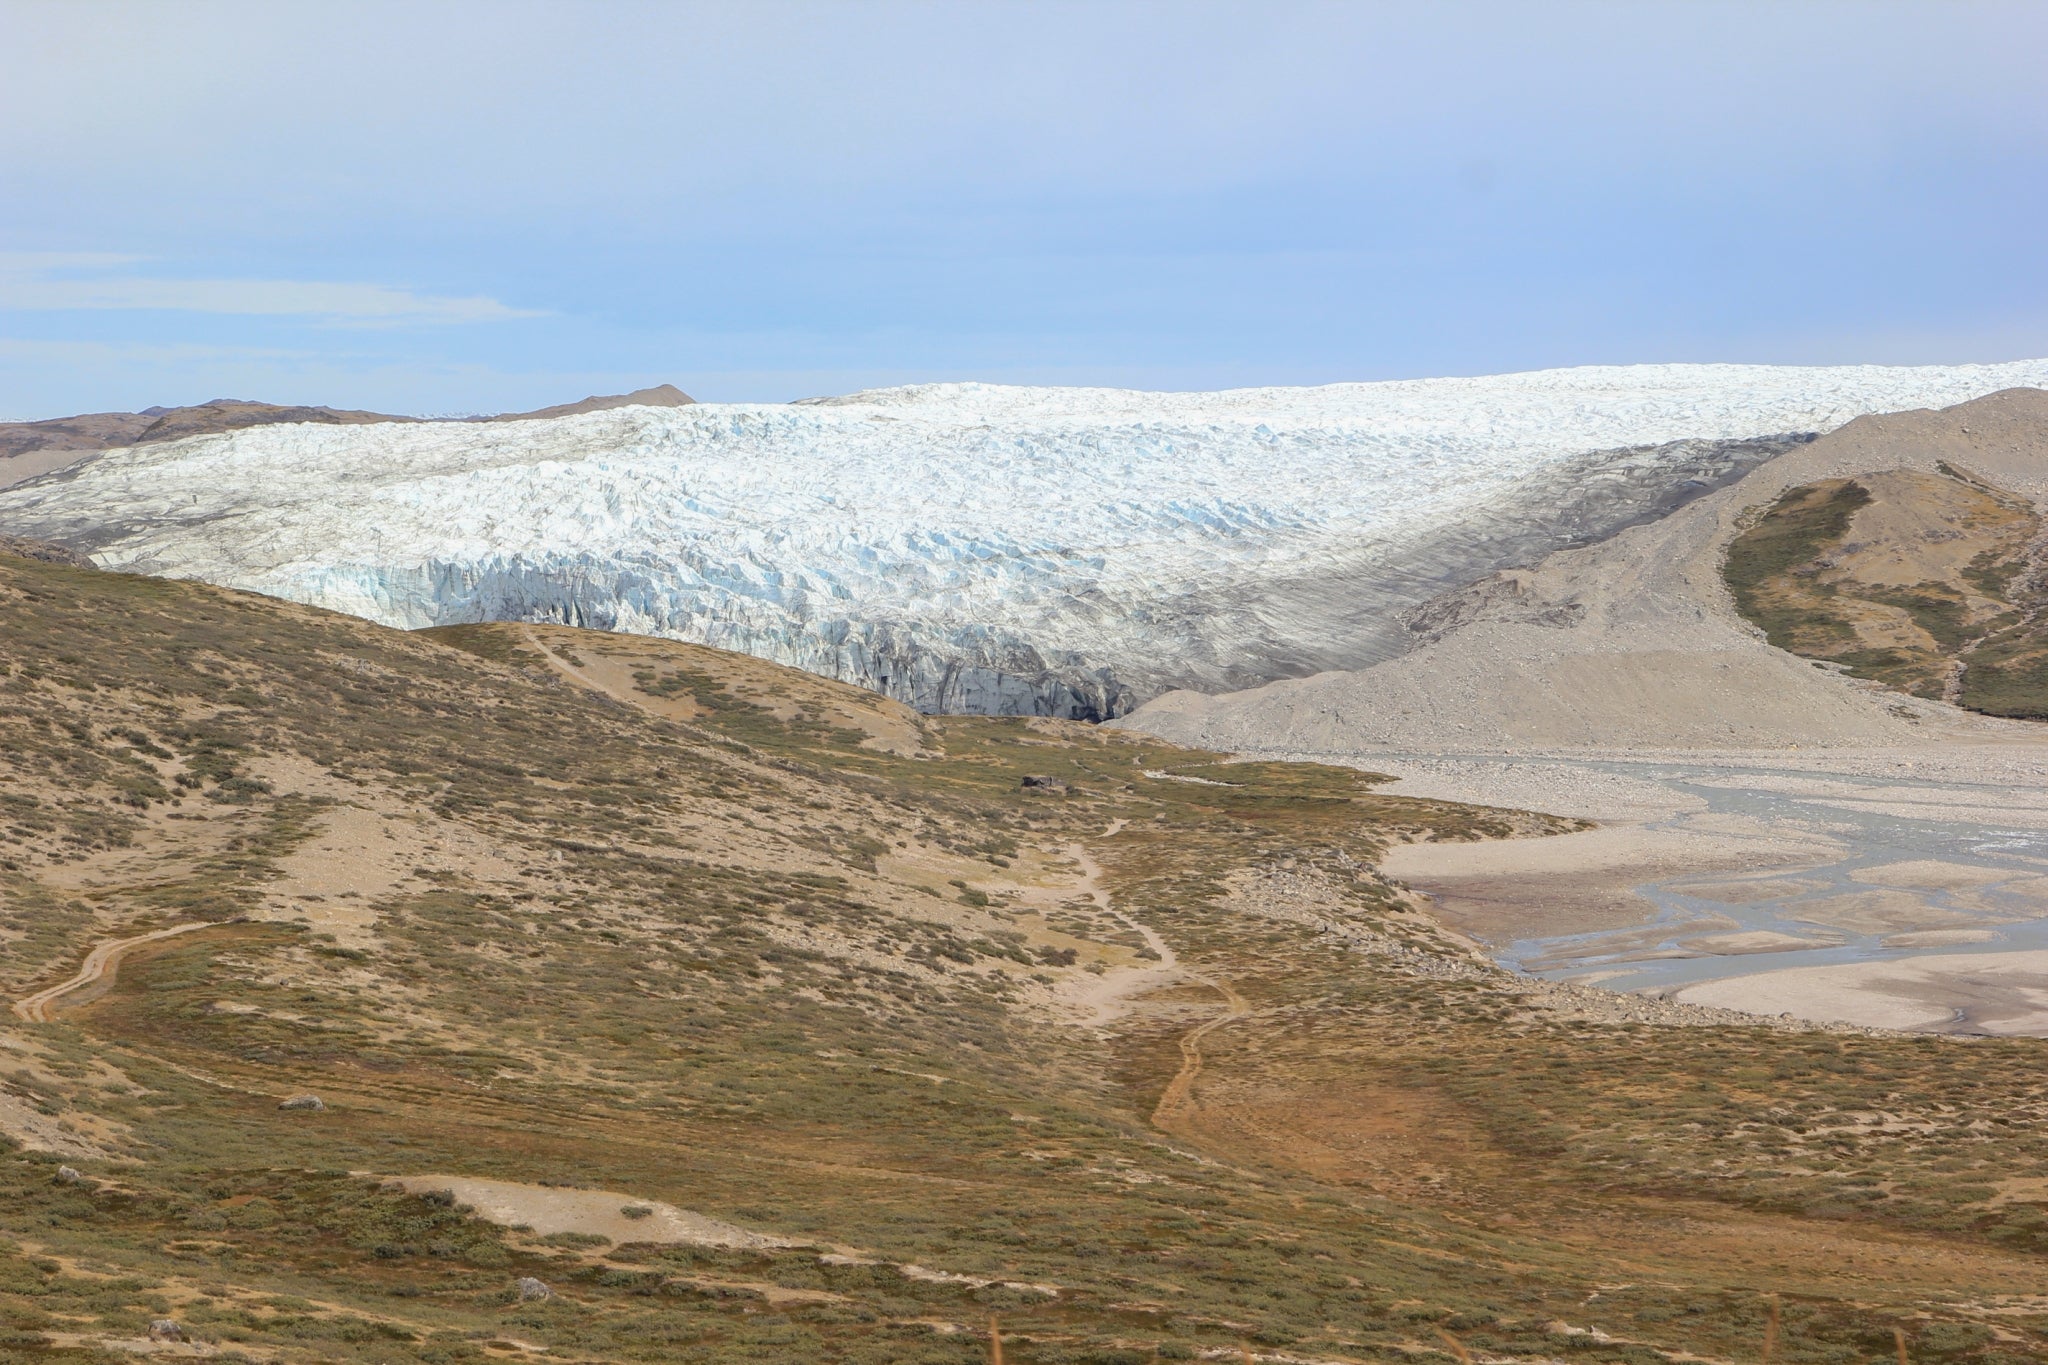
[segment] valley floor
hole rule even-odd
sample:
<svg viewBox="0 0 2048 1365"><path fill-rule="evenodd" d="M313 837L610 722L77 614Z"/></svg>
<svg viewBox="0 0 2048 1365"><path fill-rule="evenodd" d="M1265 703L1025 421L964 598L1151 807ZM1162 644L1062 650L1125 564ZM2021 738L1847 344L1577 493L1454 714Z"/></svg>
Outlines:
<svg viewBox="0 0 2048 1365"><path fill-rule="evenodd" d="M1446 755L1315 755L1397 775L1399 792L1456 800L1489 799L1603 822L1594 830L1509 845L1411 845L1390 851L1384 870L1434 897L1436 911L1507 965L1545 977L1766 1014L1885 1028L2048 1035L2048 741L1882 748L1668 753L1581 751Z"/></svg>

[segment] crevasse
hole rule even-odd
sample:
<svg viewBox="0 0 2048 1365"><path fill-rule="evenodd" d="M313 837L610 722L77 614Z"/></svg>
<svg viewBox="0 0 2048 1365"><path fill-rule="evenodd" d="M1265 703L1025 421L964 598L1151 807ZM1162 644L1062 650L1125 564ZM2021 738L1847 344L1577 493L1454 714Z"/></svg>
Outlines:
<svg viewBox="0 0 2048 1365"><path fill-rule="evenodd" d="M1396 613L1451 583L1616 529L1739 476L1795 434L1824 431L1864 413L1951 404L2002 388L2048 383L2048 360L1990 366L1809 368L1712 365L1597 367L1500 376L1183 394L935 383L797 403L623 409L529 422L264 427L111 453L0 494L0 528L78 545L107 567L202 579L412 627L493 619L553 621L659 635L735 649L881 690L928 710L1108 717L1173 685L1215 690L1374 661L1403 645Z"/></svg>

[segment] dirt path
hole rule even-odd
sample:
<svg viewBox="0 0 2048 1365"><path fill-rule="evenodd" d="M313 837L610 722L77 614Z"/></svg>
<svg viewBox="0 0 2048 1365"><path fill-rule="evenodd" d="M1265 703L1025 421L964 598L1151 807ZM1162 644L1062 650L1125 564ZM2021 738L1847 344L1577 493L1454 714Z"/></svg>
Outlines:
<svg viewBox="0 0 2048 1365"><path fill-rule="evenodd" d="M587 674L556 654L540 637L530 625L522 625L521 632L526 641L541 652L549 667L577 685L641 710L638 699L623 695Z"/></svg>
<svg viewBox="0 0 2048 1365"><path fill-rule="evenodd" d="M1251 1006L1228 983L1188 973L1190 977L1217 991L1224 1001L1225 1012L1182 1035L1179 1045L1183 1060L1179 1070L1162 1093L1151 1117L1152 1127L1164 1129L1190 1116L1199 1107L1193 1098L1193 1087L1203 1068L1202 1040L1211 1032L1248 1014Z"/></svg>
<svg viewBox="0 0 2048 1365"><path fill-rule="evenodd" d="M1078 866L1082 875L1076 890L1104 912L1141 937L1150 952L1156 955L1158 965L1120 969L1085 982L1069 999L1072 1005L1088 1012L1085 1022L1094 1027L1104 1027L1130 1010L1130 1000L1151 990L1170 985L1185 976L1176 953L1156 931L1117 909L1107 891L1103 870L1080 842L1065 845L1061 852ZM1098 838L1111 838L1129 822L1121 819L1112 822Z"/></svg>
<svg viewBox="0 0 2048 1365"><path fill-rule="evenodd" d="M1142 937L1151 951L1158 955L1160 965L1119 983L1113 994L1121 996L1137 993L1135 989L1178 978L1193 980L1218 992L1226 1012L1193 1028L1178 1040L1183 1064L1162 1093L1150 1119L1155 1128L1162 1128L1194 1111L1193 1088L1203 1066L1202 1040L1211 1032L1249 1013L1250 1005L1230 984L1186 969L1172 948L1154 929L1115 908L1106 890L1101 867L1089 856L1084 846L1076 843L1065 850L1082 868L1086 893L1107 912ZM1117 819L1099 837L1112 837L1128 823Z"/></svg>
<svg viewBox="0 0 2048 1365"><path fill-rule="evenodd" d="M1141 936L1151 951L1158 955L1161 965L1157 970L1178 970L1178 959L1172 948L1149 926L1131 918L1115 907L1106 887L1103 869L1088 853L1084 844L1077 842L1064 847L1063 852L1075 861L1082 873L1080 891L1107 913ZM1098 837L1111 838L1128 825L1128 819L1115 819Z"/></svg>
<svg viewBox="0 0 2048 1365"><path fill-rule="evenodd" d="M12 1008L15 1015L28 1022L51 1022L53 1007L63 996L114 976L122 956L132 948L194 930L211 927L217 922L201 921L177 925L130 938L102 942L90 950L77 974L63 982L15 1002Z"/></svg>

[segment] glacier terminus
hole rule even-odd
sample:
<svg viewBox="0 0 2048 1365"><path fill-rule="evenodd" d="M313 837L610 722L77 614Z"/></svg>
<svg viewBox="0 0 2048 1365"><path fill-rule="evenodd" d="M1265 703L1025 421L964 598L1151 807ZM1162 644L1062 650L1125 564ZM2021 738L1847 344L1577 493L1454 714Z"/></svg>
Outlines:
<svg viewBox="0 0 2048 1365"><path fill-rule="evenodd" d="M1211 692L1374 662L1405 647L1401 612L1451 587L1644 520L1730 481L1796 442L1865 414L1952 404L2015 385L2048 385L2047 360L1954 367L1663 365L1579 368L1512 375L1186 393L936 383L797 402L634 407L532 421L267 426L114 451L0 493L0 530L70 544L105 568L204 580L411 627L494 620L554 622L663 636L741 651L868 687L929 711L1111 718L1175 686Z"/></svg>

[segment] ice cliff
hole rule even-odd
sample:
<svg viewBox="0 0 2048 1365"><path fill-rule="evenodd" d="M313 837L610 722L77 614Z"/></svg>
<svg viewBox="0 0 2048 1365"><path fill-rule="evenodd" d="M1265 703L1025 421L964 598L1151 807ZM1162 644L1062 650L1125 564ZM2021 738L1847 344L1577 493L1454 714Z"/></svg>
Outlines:
<svg viewBox="0 0 2048 1365"><path fill-rule="evenodd" d="M1502 376L1181 394L956 384L914 386L797 403L638 407L522 422L266 427L114 452L0 494L0 529L83 548L103 567L209 580L410 627L494 619L550 621L667 636L739 650L880 690L927 710L1108 717L1172 686L1214 691L1377 660L1402 647L1392 614L1458 583L1658 514L1774 455L1791 434L1822 432L1864 413L1951 404L2006 387L2048 385L2048 360L1990 366L1813 368L1673 365L1575 369Z"/></svg>

